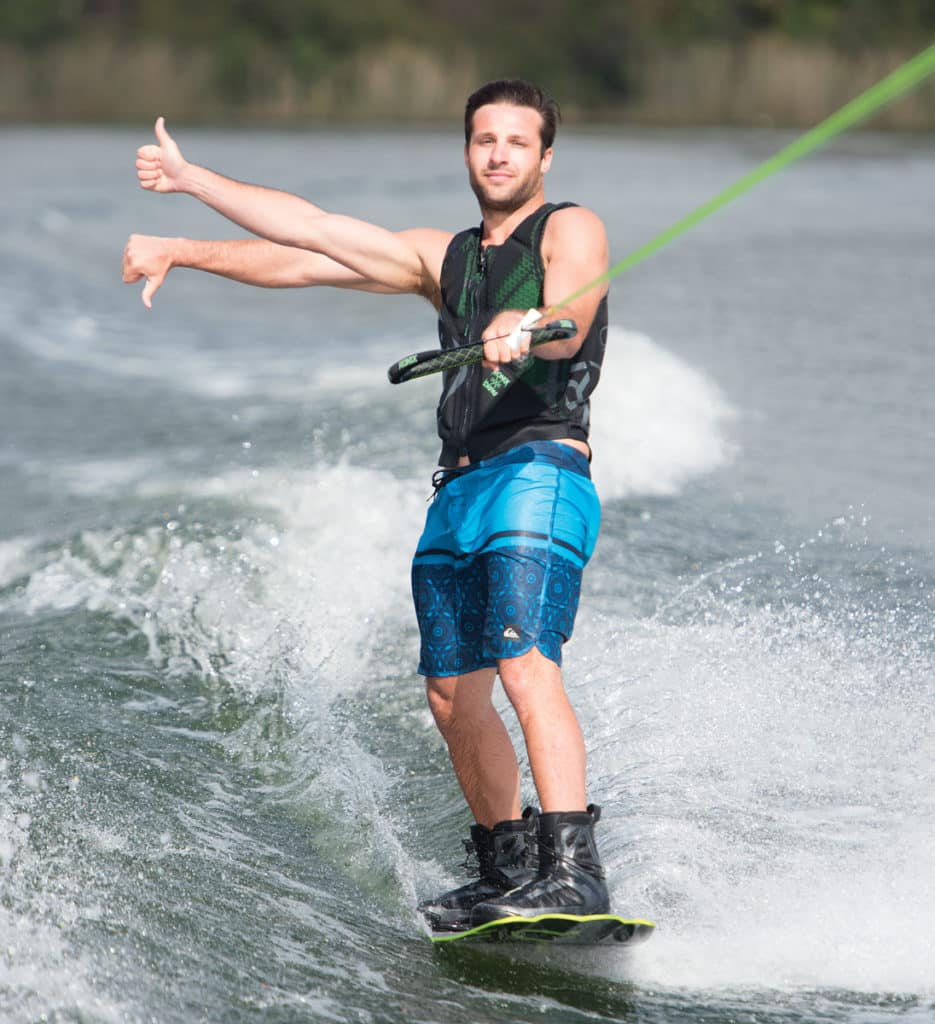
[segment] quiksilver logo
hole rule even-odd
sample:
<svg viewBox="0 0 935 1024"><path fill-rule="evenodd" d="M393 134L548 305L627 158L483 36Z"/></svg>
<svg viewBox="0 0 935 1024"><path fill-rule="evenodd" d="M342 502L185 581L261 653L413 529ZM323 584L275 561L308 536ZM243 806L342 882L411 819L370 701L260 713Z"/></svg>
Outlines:
<svg viewBox="0 0 935 1024"><path fill-rule="evenodd" d="M517 641L521 639L519 631L517 627L508 624L504 629L502 635L505 640Z"/></svg>

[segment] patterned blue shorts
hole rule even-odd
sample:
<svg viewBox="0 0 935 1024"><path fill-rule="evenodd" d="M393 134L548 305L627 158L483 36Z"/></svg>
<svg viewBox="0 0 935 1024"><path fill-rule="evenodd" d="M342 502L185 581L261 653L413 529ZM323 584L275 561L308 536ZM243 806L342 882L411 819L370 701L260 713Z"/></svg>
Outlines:
<svg viewBox="0 0 935 1024"><path fill-rule="evenodd" d="M420 675L453 676L496 665L499 659L518 657L536 645L545 656L561 665L561 646L571 635L579 598L582 571L593 551L600 523L600 508L585 456L569 446L549 441L534 441L452 473L438 491L430 507L412 567L412 588L421 637Z"/></svg>

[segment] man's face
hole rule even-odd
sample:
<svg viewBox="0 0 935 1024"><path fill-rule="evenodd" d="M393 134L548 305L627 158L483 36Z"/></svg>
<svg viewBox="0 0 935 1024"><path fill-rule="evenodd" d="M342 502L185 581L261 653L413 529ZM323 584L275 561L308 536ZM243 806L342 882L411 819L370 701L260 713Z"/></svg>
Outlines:
<svg viewBox="0 0 935 1024"><path fill-rule="evenodd" d="M510 212L519 208L543 188L543 176L551 163L552 149L541 152L541 116L534 108L503 103L481 106L474 114L470 140L465 148L465 159L471 186L483 210Z"/></svg>

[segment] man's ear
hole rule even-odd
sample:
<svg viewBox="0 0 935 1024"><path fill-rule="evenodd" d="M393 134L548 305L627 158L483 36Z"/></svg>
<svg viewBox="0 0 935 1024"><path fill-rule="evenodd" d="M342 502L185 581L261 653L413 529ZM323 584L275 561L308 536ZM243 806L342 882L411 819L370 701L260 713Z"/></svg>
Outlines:
<svg viewBox="0 0 935 1024"><path fill-rule="evenodd" d="M553 152L552 146L550 147L542 154L540 166L543 174L549 170L551 164Z"/></svg>

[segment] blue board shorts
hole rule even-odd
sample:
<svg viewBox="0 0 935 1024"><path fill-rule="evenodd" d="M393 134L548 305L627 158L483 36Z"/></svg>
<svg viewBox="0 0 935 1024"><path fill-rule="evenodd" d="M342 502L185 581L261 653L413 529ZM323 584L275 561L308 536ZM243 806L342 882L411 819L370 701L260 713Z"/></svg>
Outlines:
<svg viewBox="0 0 935 1024"><path fill-rule="evenodd" d="M570 638L578 605L582 572L593 551L600 525L600 506L585 456L570 446L550 441L534 441L448 474L432 501L412 565L412 589L421 638L420 674L432 677L452 676L496 666L498 661L527 653L535 645L548 658L560 665L562 644Z"/></svg>

